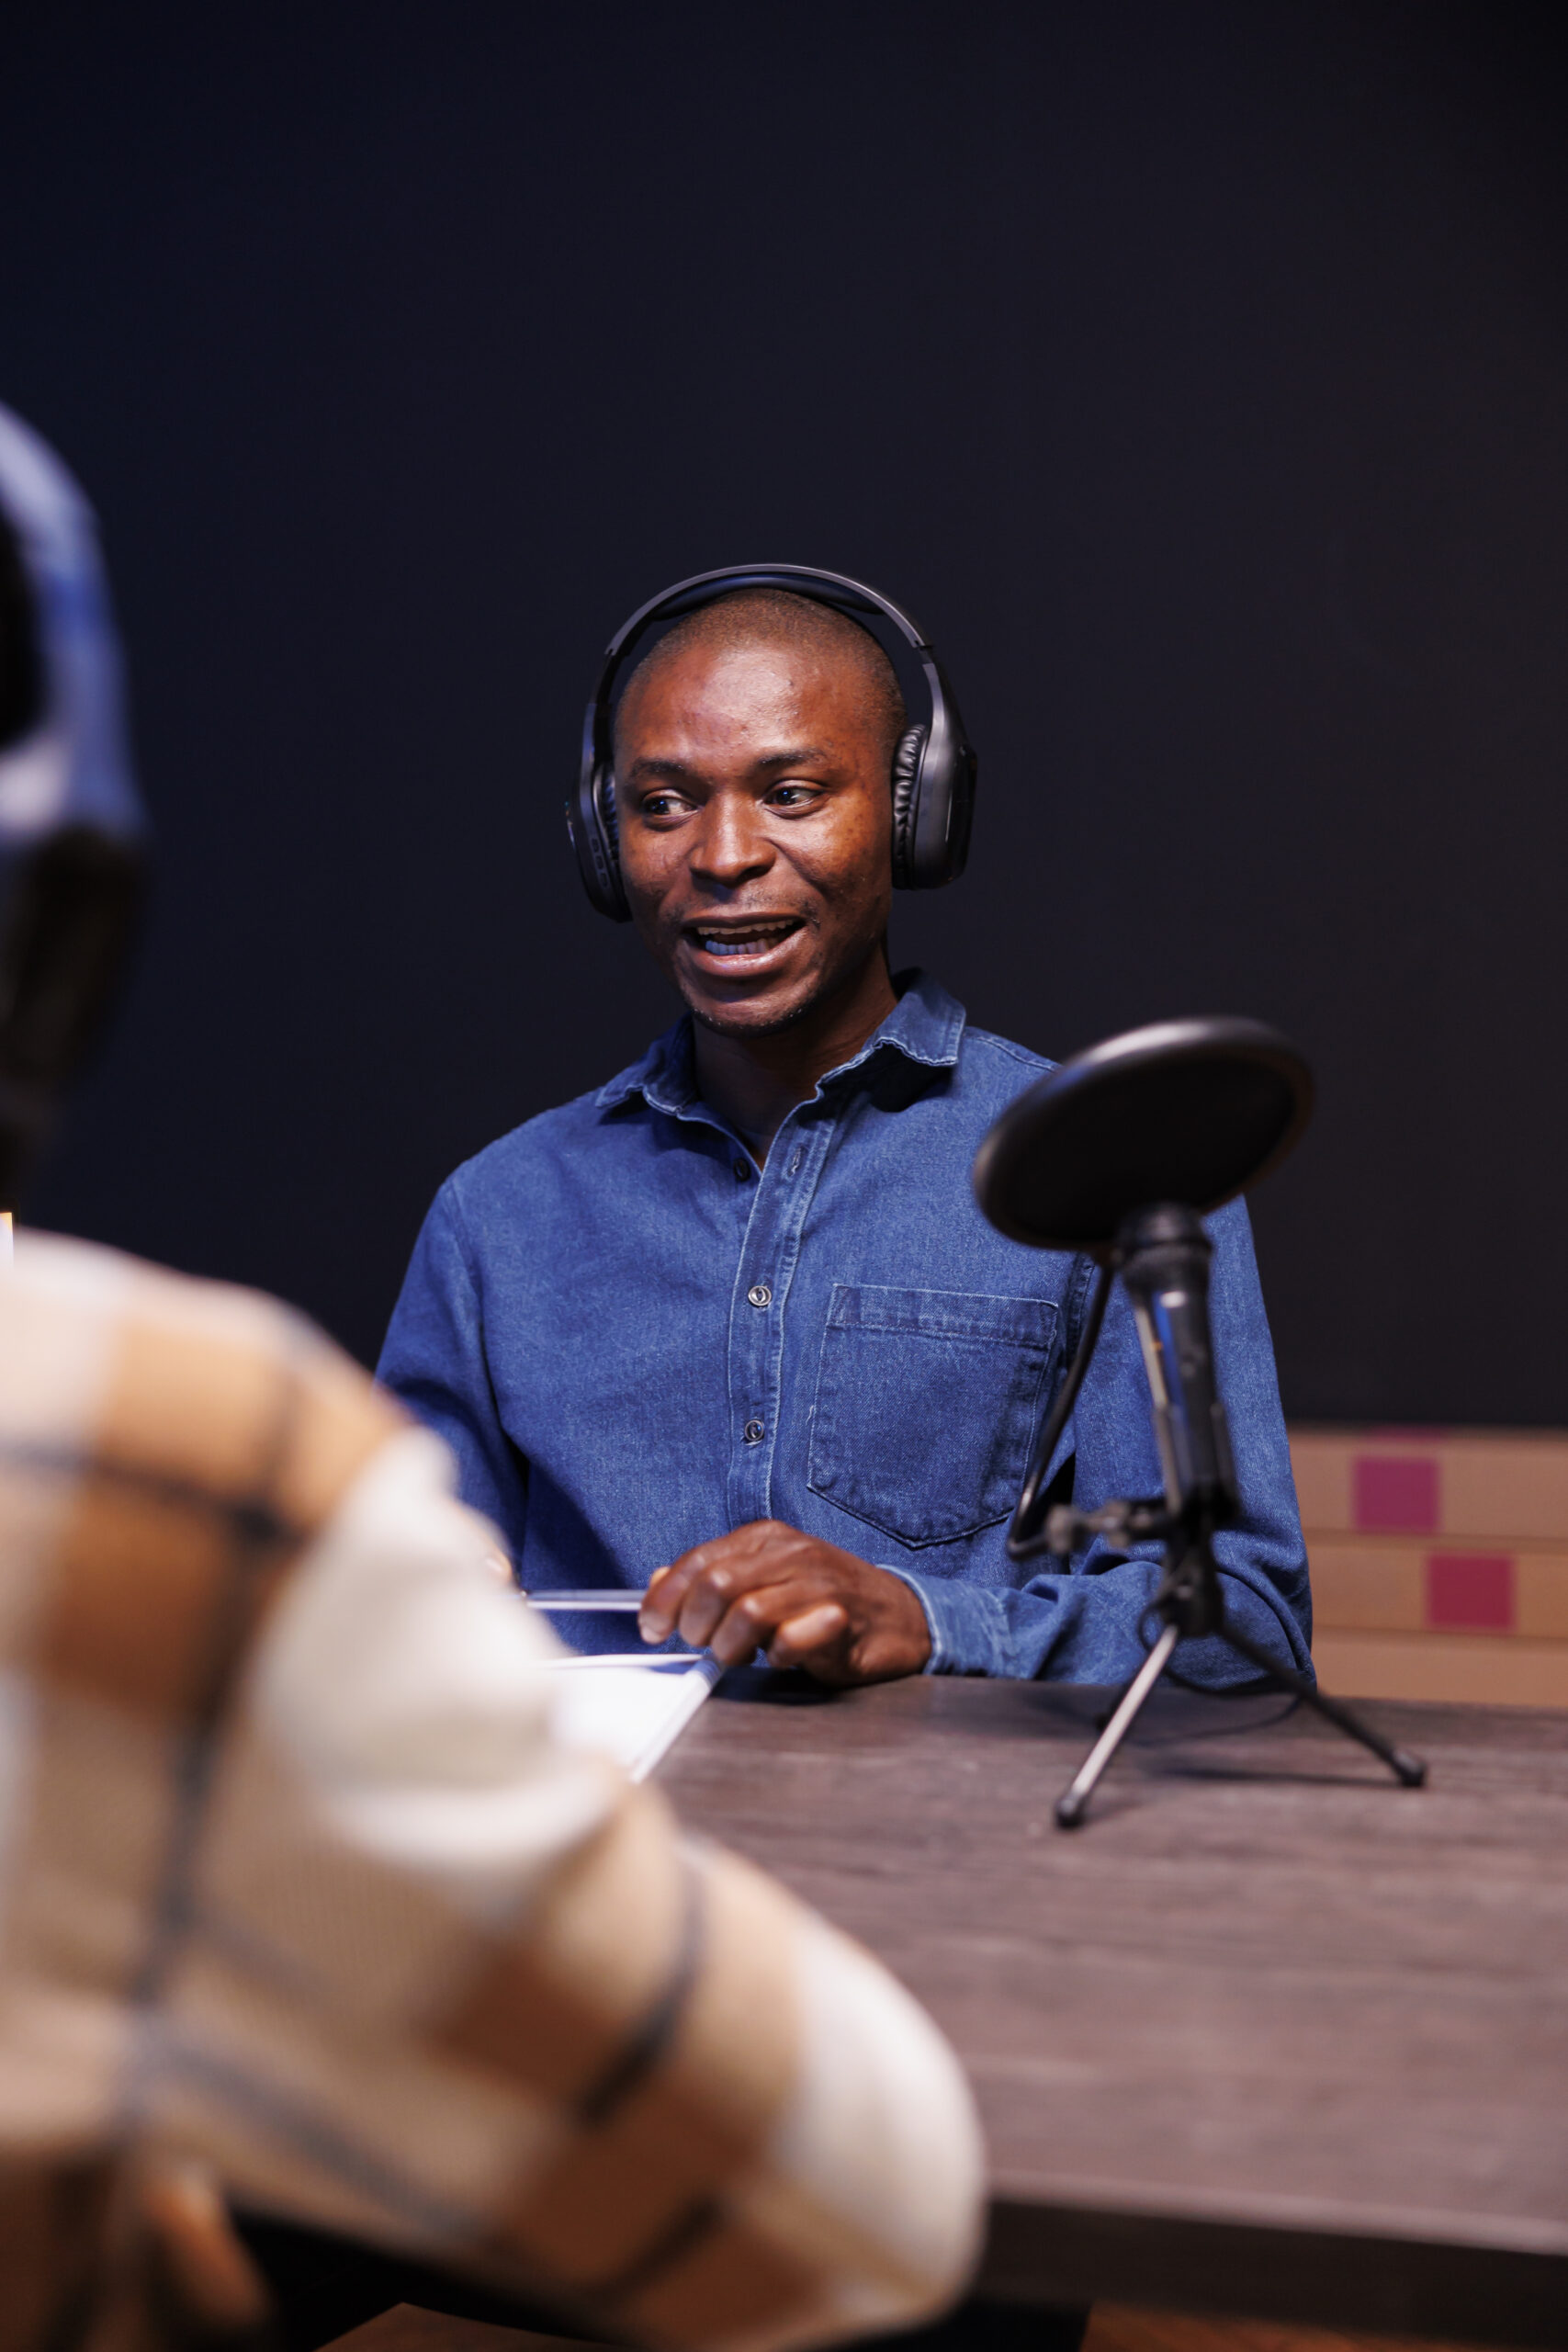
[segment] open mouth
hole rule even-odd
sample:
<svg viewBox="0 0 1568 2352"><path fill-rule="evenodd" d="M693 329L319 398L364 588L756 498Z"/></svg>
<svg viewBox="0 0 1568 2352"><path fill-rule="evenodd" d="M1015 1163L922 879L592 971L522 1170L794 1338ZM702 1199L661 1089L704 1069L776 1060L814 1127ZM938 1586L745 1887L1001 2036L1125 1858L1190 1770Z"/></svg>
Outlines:
<svg viewBox="0 0 1568 2352"><path fill-rule="evenodd" d="M801 917L792 916L759 917L751 921L698 922L685 925L686 936L702 954L730 963L755 962L772 954L804 927Z"/></svg>

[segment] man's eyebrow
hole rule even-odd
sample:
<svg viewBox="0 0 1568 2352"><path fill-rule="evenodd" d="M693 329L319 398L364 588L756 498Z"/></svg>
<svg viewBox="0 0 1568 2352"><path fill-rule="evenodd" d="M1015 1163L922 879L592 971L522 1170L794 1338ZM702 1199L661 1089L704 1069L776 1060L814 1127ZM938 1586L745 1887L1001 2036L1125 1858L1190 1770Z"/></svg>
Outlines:
<svg viewBox="0 0 1568 2352"><path fill-rule="evenodd" d="M833 756L829 751L816 747L795 747L765 755L753 763L759 767L775 767L799 765L829 760Z"/></svg>
<svg viewBox="0 0 1568 2352"><path fill-rule="evenodd" d="M637 778L662 778L673 781L700 777L702 769L674 757L639 754L626 770L626 782ZM834 755L827 750L809 746L790 748L761 755L752 764L757 769L777 769L829 761Z"/></svg>
<svg viewBox="0 0 1568 2352"><path fill-rule="evenodd" d="M631 763L626 774L628 779L634 776L661 776L678 780L694 775L698 772L679 759L640 755Z"/></svg>

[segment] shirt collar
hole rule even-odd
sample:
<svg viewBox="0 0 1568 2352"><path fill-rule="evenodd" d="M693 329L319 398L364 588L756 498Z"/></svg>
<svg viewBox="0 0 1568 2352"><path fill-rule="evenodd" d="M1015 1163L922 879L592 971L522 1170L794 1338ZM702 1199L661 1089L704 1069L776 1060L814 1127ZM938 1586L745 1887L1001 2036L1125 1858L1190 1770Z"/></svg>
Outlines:
<svg viewBox="0 0 1568 2352"><path fill-rule="evenodd" d="M852 1059L826 1075L822 1086L859 1069L883 1049L892 1049L912 1063L934 1069L956 1066L966 1018L964 1008L929 975L913 968L894 977L900 997L893 1011ZM638 1092L650 1107L676 1116L697 1100L693 1063L691 1016L686 1013L635 1063L606 1083L594 1097L597 1108L615 1108Z"/></svg>

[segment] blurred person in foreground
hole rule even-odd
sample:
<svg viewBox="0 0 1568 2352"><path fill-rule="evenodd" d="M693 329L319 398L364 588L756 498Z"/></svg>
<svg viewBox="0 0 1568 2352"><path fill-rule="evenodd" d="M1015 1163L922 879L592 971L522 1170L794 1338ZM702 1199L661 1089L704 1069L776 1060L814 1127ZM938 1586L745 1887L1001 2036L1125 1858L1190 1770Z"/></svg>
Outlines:
<svg viewBox="0 0 1568 2352"><path fill-rule="evenodd" d="M682 1841L660 1798L552 1734L552 1635L491 1574L492 1532L452 1498L449 1454L307 1322L264 1296L182 1278L91 1246L24 1234L0 1283L0 2346L144 2345L265 2333L262 2284L225 2222L222 2199L417 2259L621 2338L679 2346L785 2346L917 2322L958 2291L975 2248L981 2161L970 2099L951 2052L919 2008L877 1964L751 1868ZM141 824L121 733L116 652L89 510L53 455L0 410L0 1202L8 1208L58 1094L109 1000L134 907Z"/></svg>

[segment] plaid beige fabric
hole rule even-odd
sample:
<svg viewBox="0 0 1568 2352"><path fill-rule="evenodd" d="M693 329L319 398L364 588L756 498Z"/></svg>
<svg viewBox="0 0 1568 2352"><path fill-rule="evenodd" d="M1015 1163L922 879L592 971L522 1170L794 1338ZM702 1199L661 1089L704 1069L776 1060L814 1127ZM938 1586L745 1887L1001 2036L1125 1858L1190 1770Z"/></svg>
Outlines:
<svg viewBox="0 0 1568 2352"><path fill-rule="evenodd" d="M15 2180L78 2178L100 2151L130 2144L212 2161L233 2193L301 2219L410 2248L578 2310L615 2334L671 2346L778 2346L910 2322L959 2285L974 2245L980 2170L972 2109L952 2057L919 2008L864 1955L739 1861L682 1845L660 1797L552 1736L552 1638L483 1565L495 1538L449 1497L447 1459L317 1332L266 1299L175 1277L83 1246L25 1236L0 1293L0 2155Z"/></svg>

